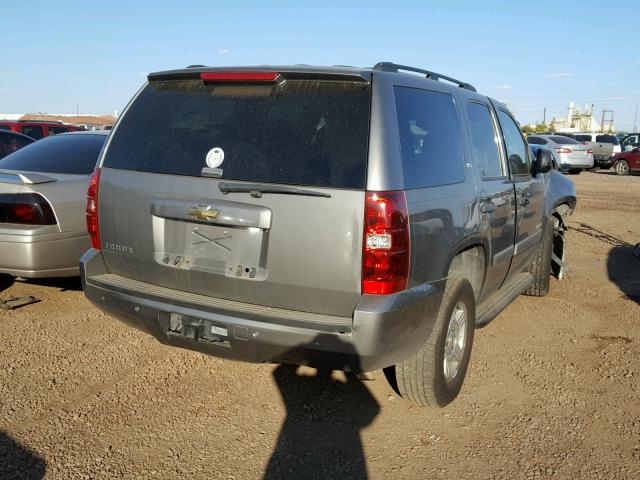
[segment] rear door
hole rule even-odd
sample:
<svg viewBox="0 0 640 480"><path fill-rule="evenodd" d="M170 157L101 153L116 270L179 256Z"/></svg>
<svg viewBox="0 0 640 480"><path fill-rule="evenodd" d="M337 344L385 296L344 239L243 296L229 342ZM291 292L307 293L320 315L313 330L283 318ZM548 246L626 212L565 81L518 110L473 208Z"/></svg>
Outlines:
<svg viewBox="0 0 640 480"><path fill-rule="evenodd" d="M489 105L474 100L467 103L467 114L470 129L471 157L480 176L479 193L482 221L489 238L489 262L491 267L486 274L484 291L492 292L500 288L508 272L514 250L515 220L515 189L501 151L497 122Z"/></svg>
<svg viewBox="0 0 640 480"><path fill-rule="evenodd" d="M371 89L368 79L320 78L297 79L282 73L271 84L249 79L243 83L221 83L199 73L153 79L139 94L113 131L102 164L99 197L99 220L104 259L109 272L155 285L248 303L350 317L360 295L362 235Z"/></svg>
<svg viewBox="0 0 640 480"><path fill-rule="evenodd" d="M498 108L498 116L504 141L504 144L512 181L514 182L516 198L515 205L516 220L515 231L515 247L509 275L517 275L530 265L541 238L544 201L544 183L541 175L537 177L532 176L530 151L525 142L518 124L506 110Z"/></svg>

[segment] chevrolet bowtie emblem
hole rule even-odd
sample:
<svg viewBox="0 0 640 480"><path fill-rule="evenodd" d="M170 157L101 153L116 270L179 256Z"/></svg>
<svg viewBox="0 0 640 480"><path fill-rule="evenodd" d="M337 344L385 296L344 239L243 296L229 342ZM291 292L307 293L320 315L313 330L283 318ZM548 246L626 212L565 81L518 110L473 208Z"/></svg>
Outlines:
<svg viewBox="0 0 640 480"><path fill-rule="evenodd" d="M188 215L194 217L199 220L205 220L203 221L214 219L219 215L219 212L220 211L206 208L190 207L187 212Z"/></svg>

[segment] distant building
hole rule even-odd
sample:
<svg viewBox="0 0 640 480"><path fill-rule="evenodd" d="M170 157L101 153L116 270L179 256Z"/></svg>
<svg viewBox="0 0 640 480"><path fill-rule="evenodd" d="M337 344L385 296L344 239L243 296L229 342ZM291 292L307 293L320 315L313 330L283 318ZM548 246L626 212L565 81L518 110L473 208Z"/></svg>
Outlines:
<svg viewBox="0 0 640 480"><path fill-rule="evenodd" d="M569 133L576 132L597 132L601 130L601 126L596 120L593 114L594 108L593 104L586 106L582 109L571 101L568 106L567 117L554 117L551 121L549 125L553 127L557 132ZM608 131L614 131L614 126L612 120L606 125Z"/></svg>
<svg viewBox="0 0 640 480"><path fill-rule="evenodd" d="M109 115L86 115L64 114L33 114L29 113L25 114L8 114L0 113L0 120L25 121L29 120L36 121L57 121L84 127L88 129L100 129L115 123L117 117Z"/></svg>

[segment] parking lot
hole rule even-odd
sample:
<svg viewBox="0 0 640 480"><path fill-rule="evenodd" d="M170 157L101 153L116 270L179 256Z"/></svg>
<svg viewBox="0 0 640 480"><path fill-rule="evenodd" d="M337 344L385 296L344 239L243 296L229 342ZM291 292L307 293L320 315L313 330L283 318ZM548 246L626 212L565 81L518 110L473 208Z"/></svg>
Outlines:
<svg viewBox="0 0 640 480"><path fill-rule="evenodd" d="M552 280L552 292L545 298L521 297L476 335L468 377L459 398L446 409L421 410L398 397L379 370L367 381L340 374L326 375L305 369L238 363L167 347L96 310L84 298L78 280L17 281L1 277L0 296L33 295L42 301L13 311L0 311L0 478L149 478L363 478L633 478L640 478L640 258L633 257L633 245L640 241L640 176L620 177L608 172L588 172L572 177L578 190L578 210L569 220L569 273L563 282Z"/></svg>

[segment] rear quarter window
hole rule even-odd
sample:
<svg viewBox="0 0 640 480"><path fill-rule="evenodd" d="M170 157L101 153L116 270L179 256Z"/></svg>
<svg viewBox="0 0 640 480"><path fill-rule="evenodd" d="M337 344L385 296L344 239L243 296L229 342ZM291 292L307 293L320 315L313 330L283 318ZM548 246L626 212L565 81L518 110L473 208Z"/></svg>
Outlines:
<svg viewBox="0 0 640 480"><path fill-rule="evenodd" d="M222 159L220 165L222 179L301 185L363 189L365 183L369 130L370 86L362 83L288 80L283 85L228 85L204 84L200 79L151 82L132 104L115 129L103 163L103 167L177 175L201 176L208 154L215 150L211 158Z"/></svg>
<svg viewBox="0 0 640 480"><path fill-rule="evenodd" d="M449 94L406 87L394 87L394 91L403 165L405 189L420 188L457 183L464 181L464 163L460 123L453 97Z"/></svg>

